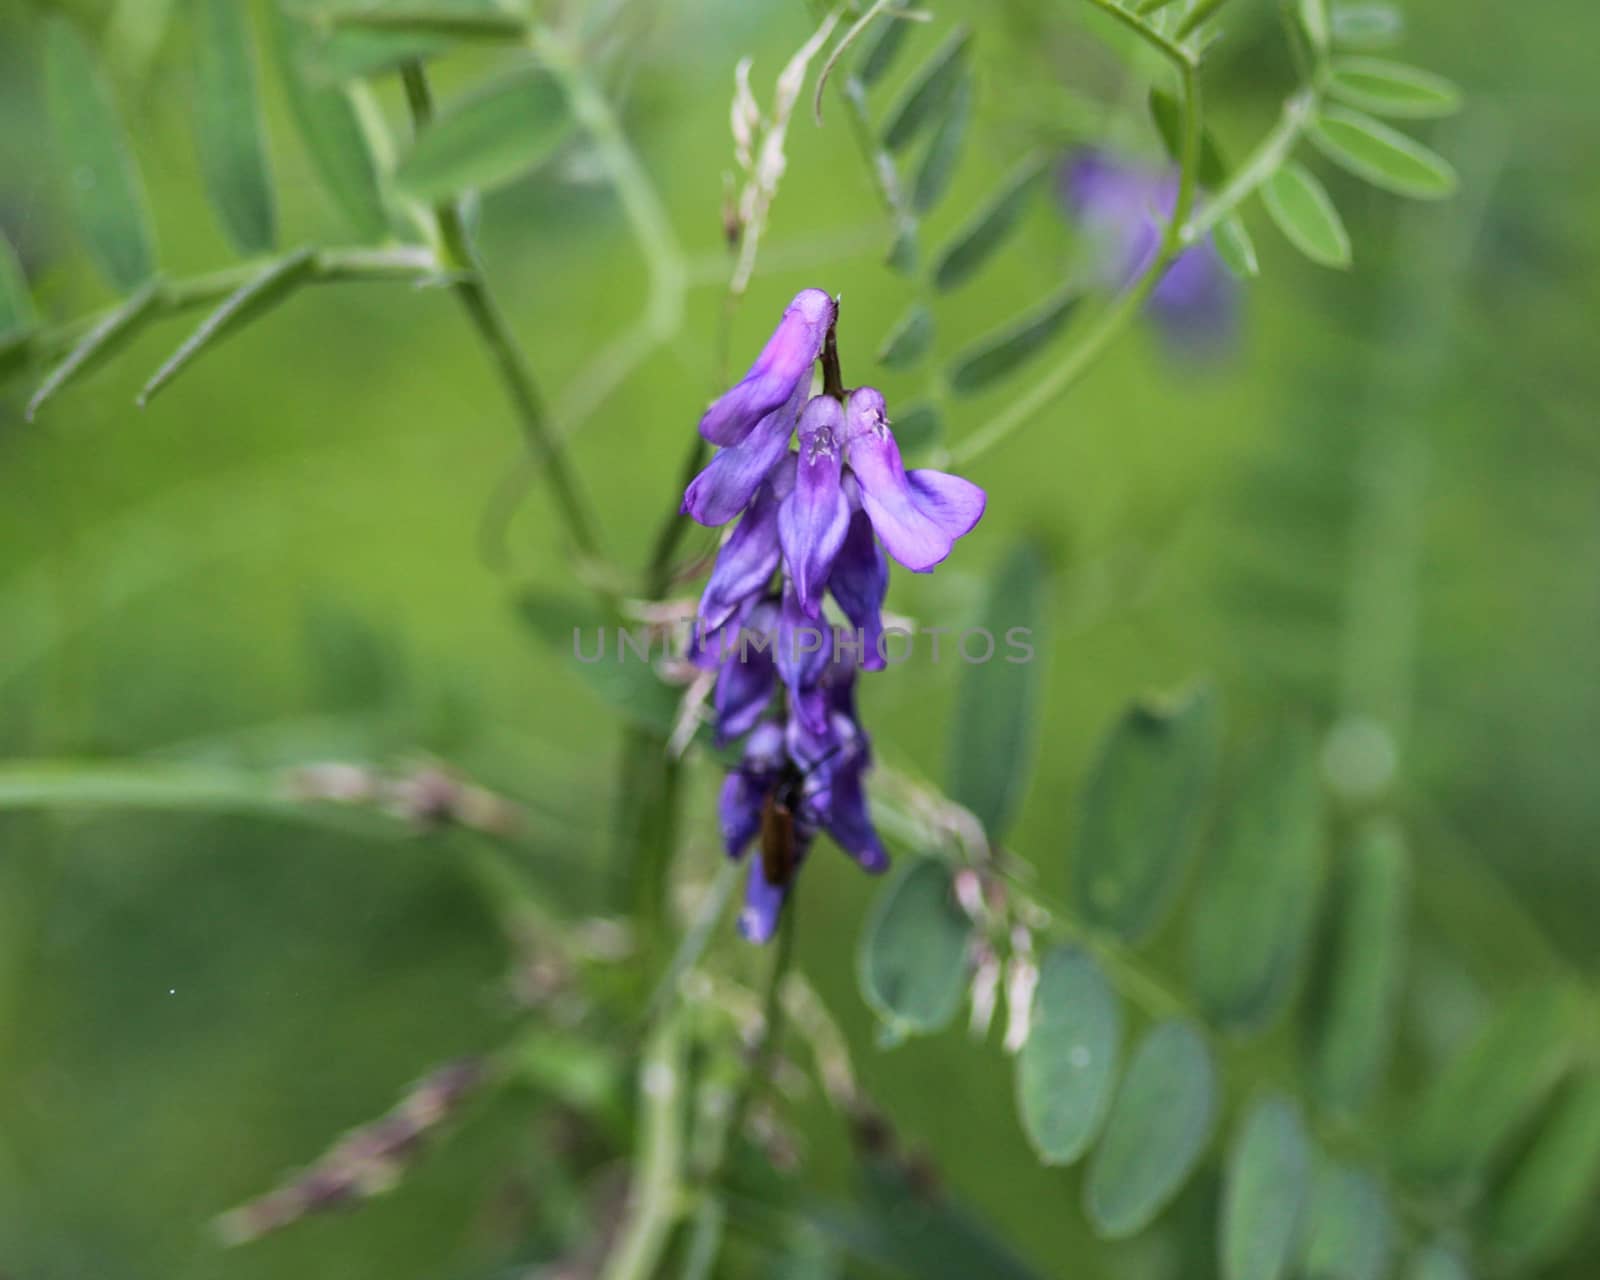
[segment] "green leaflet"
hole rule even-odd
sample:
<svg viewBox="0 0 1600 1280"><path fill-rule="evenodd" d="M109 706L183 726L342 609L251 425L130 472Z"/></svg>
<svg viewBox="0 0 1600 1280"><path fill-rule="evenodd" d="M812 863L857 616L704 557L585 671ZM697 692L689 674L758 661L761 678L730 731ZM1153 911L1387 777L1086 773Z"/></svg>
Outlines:
<svg viewBox="0 0 1600 1280"><path fill-rule="evenodd" d="M894 1037L939 1031L955 1017L966 986L970 924L954 901L949 868L937 859L923 857L915 859L880 892L862 937L858 959L859 982L867 1003L884 1019Z"/></svg>
<svg viewBox="0 0 1600 1280"><path fill-rule="evenodd" d="M1333 43L1341 48L1380 49L1392 47L1402 39L1405 33L1404 17L1399 10L1387 3L1335 3L1330 12L1330 32Z"/></svg>
<svg viewBox="0 0 1600 1280"><path fill-rule="evenodd" d="M1334 1111L1357 1111L1369 1100L1386 1066L1393 1036L1394 1017L1404 978L1404 955L1408 929L1410 882L1409 860L1400 831L1388 822L1373 822L1358 831L1341 862L1332 904L1335 916L1321 984L1324 994L1314 1022L1313 1083L1320 1101Z"/></svg>
<svg viewBox="0 0 1600 1280"><path fill-rule="evenodd" d="M297 130L324 187L364 240L379 240L386 234L388 218L379 178L379 167L368 130L371 114L359 110L356 90L319 78L310 69L317 45L307 23L285 11L281 0L269 7L272 18L272 42L279 71Z"/></svg>
<svg viewBox="0 0 1600 1280"><path fill-rule="evenodd" d="M1344 268L1352 261L1350 241L1341 218L1322 184L1304 166L1291 162L1272 175L1262 187L1263 202L1274 223L1291 243L1311 260L1325 266Z"/></svg>
<svg viewBox="0 0 1600 1280"><path fill-rule="evenodd" d="M1466 1049L1453 1058L1424 1098L1406 1149L1408 1166L1420 1180L1467 1199L1479 1192L1493 1160L1506 1149L1570 1065L1577 999L1559 985L1549 985L1523 992L1501 1008Z"/></svg>
<svg viewBox="0 0 1600 1280"><path fill-rule="evenodd" d="M537 67L522 67L501 77L446 108L400 159L395 175L397 184L414 198L432 203L451 198L469 189L488 190L519 177L547 159L568 136L571 124L561 89L547 73Z"/></svg>
<svg viewBox="0 0 1600 1280"><path fill-rule="evenodd" d="M1414 1259L1404 1280L1472 1280L1472 1276L1466 1265L1454 1251L1440 1245L1430 1245L1422 1250Z"/></svg>
<svg viewBox="0 0 1600 1280"><path fill-rule="evenodd" d="M71 25L62 18L47 23L45 42L45 78L48 104L62 166L68 205L74 222L106 280L119 292L128 293L151 278L156 269L156 255L143 189L127 136L99 67Z"/></svg>
<svg viewBox="0 0 1600 1280"><path fill-rule="evenodd" d="M1044 171L1043 160L1031 156L1015 170L994 199L980 210L943 250L933 267L933 280L939 290L949 290L970 279L987 260L1001 247L1018 225L1023 212Z"/></svg>
<svg viewBox="0 0 1600 1280"><path fill-rule="evenodd" d="M892 424L896 441L903 454L909 455L928 448L939 441L944 433L942 419L936 407L926 402L919 402L897 414Z"/></svg>
<svg viewBox="0 0 1600 1280"><path fill-rule="evenodd" d="M159 297L159 285L153 280L132 294L90 329L77 343L61 363L54 368L31 398L26 411L27 420L32 421L40 407L66 385L102 364L127 344L153 312Z"/></svg>
<svg viewBox="0 0 1600 1280"><path fill-rule="evenodd" d="M194 9L195 92L192 107L200 167L209 198L232 245L246 256L270 252L275 240L275 208L257 92L257 79L250 36L248 7L235 0L197 0Z"/></svg>
<svg viewBox="0 0 1600 1280"><path fill-rule="evenodd" d="M1347 108L1334 106L1322 109L1307 134L1326 157L1361 179L1397 194L1420 199L1441 199L1453 194L1457 186L1457 176L1448 162L1418 142L1371 117Z"/></svg>
<svg viewBox="0 0 1600 1280"><path fill-rule="evenodd" d="M1140 1232L1178 1193L1193 1172L1212 1135L1217 1118L1218 1088L1212 1055L1196 1030L1185 1022L1166 1021L1151 1028L1137 1048L1115 1098L1103 1136L1092 1157L1084 1187L1085 1210L1096 1232L1106 1238L1123 1238Z"/></svg>
<svg viewBox="0 0 1600 1280"><path fill-rule="evenodd" d="M1258 747L1237 789L1220 834L1204 868L1190 925L1189 948L1191 982L1204 1007L1226 1026L1255 1029L1269 1023L1284 1007L1296 983L1312 924L1322 866L1321 810L1316 756L1311 734L1297 729L1281 731Z"/></svg>
<svg viewBox="0 0 1600 1280"><path fill-rule="evenodd" d="M1176 163L1182 163L1182 114L1175 95L1154 86L1150 91L1149 106L1152 118L1167 154ZM1220 190L1227 180L1229 171L1214 136L1209 129L1204 129L1201 136L1200 162L1197 176L1202 187L1213 191Z"/></svg>
<svg viewBox="0 0 1600 1280"><path fill-rule="evenodd" d="M888 19L878 22L876 29L863 37L853 74L864 87L870 87L881 79L891 68L903 46L912 24L904 20Z"/></svg>
<svg viewBox="0 0 1600 1280"><path fill-rule="evenodd" d="M1543 1120L1533 1144L1523 1156L1490 1207L1488 1234L1497 1253L1512 1262L1523 1265L1551 1260L1569 1244L1591 1212L1600 1188L1600 1073L1592 1069L1567 1084Z"/></svg>
<svg viewBox="0 0 1600 1280"><path fill-rule="evenodd" d="M1121 1003L1090 954L1073 947L1056 947L1044 956L1033 1004L1030 1035L1017 1057L1016 1083L1019 1112L1025 1133L1045 1164L1066 1165L1082 1157L1101 1129L1116 1081L1122 1026Z"/></svg>
<svg viewBox="0 0 1600 1280"><path fill-rule="evenodd" d="M920 302L913 302L885 338L877 354L878 362L891 369L907 368L918 362L928 351L934 338L935 324L932 311Z"/></svg>
<svg viewBox="0 0 1600 1280"><path fill-rule="evenodd" d="M1317 1170L1304 1227L1303 1261L1299 1273L1306 1280L1385 1280L1392 1270L1397 1231L1388 1197L1371 1173L1324 1159Z"/></svg>
<svg viewBox="0 0 1600 1280"><path fill-rule="evenodd" d="M1016 545L993 575L979 622L994 645L989 659L966 664L959 688L950 739L947 795L975 815L992 841L1003 841L1027 787L1031 770L1043 664L1039 652L1045 648L1047 564L1040 550L1029 542ZM981 638L971 642L978 648L967 657L981 657ZM946 636L945 646L956 647L957 637Z"/></svg>
<svg viewBox="0 0 1600 1280"><path fill-rule="evenodd" d="M1245 1114L1228 1157L1220 1239L1220 1261L1222 1280L1279 1280L1287 1274L1308 1194L1310 1155L1301 1115L1295 1103L1277 1095L1259 1099Z"/></svg>
<svg viewBox="0 0 1600 1280"><path fill-rule="evenodd" d="M27 283L11 246L4 235L0 233L0 341L32 329L36 319Z"/></svg>
<svg viewBox="0 0 1600 1280"><path fill-rule="evenodd" d="M1449 115L1461 109L1461 92L1453 83L1443 77L1418 68L1378 58L1348 56L1333 59L1327 89L1331 95L1355 107L1380 115L1407 118L1419 118Z"/></svg>
<svg viewBox="0 0 1600 1280"><path fill-rule="evenodd" d="M1045 348L1064 327L1081 299L1076 292L1064 290L1039 308L956 355L950 364L949 383L951 391L958 395L977 394L1012 373Z"/></svg>
<svg viewBox="0 0 1600 1280"><path fill-rule="evenodd" d="M971 30L958 25L923 65L891 112L882 132L883 144L891 151L903 150L944 109L963 75L966 55L971 39ZM905 25L898 20L891 25Z"/></svg>
<svg viewBox="0 0 1600 1280"><path fill-rule="evenodd" d="M1176 698L1139 702L1127 709L1104 738L1085 781L1078 810L1073 876L1074 894L1088 919L1134 943L1144 939L1158 926L1181 886L1215 777L1220 743L1220 719L1215 692L1203 684Z"/></svg>
<svg viewBox="0 0 1600 1280"><path fill-rule="evenodd" d="M951 95L915 176L912 191L912 205L917 214L926 214L936 206L946 193L957 169L971 118L974 96L972 74L963 71Z"/></svg>
<svg viewBox="0 0 1600 1280"><path fill-rule="evenodd" d="M1219 220L1212 229L1211 238L1220 258L1232 274L1241 279L1253 278L1259 274L1259 265L1254 243L1237 212L1233 212Z"/></svg>
<svg viewBox="0 0 1600 1280"><path fill-rule="evenodd" d="M139 394L138 402L141 407L197 359L223 339L286 300L315 268L315 251L309 248L301 248L270 264L221 303L147 382Z"/></svg>

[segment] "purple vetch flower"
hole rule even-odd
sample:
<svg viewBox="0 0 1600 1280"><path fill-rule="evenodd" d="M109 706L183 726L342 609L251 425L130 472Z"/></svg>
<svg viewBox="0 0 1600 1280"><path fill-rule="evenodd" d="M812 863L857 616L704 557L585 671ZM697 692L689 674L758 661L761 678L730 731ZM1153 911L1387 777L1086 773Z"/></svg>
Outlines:
<svg viewBox="0 0 1600 1280"><path fill-rule="evenodd" d="M1178 178L1174 171L1145 168L1091 149L1075 155L1062 169L1060 191L1064 203L1104 252L1098 263L1102 283L1109 288L1124 288L1145 271L1158 249L1165 222L1176 205ZM1177 256L1151 294L1147 305L1168 339L1190 349L1227 344L1236 326L1237 288L1209 237Z"/></svg>
<svg viewBox="0 0 1600 1280"><path fill-rule="evenodd" d="M813 369L836 318L837 306L825 291L811 287L796 295L783 314L778 327L745 377L710 406L700 422L699 431L708 442L724 447L739 445L772 413L809 391Z"/></svg>
<svg viewBox="0 0 1600 1280"><path fill-rule="evenodd" d="M815 618L820 611L823 591L850 524L851 511L841 483L845 437L844 408L832 396L824 395L813 398L806 406L798 421L799 451L794 489L782 503L779 515L779 530L783 555L792 578L799 607L807 616Z"/></svg>
<svg viewBox="0 0 1600 1280"><path fill-rule="evenodd" d="M932 470L905 471L889 425L884 398L875 388L861 387L850 393L848 411L848 442L851 468L860 487L862 506L891 557L907 568L919 572L930 570L949 555L955 541L976 526L986 506L984 490L962 478Z"/></svg>
<svg viewBox="0 0 1600 1280"><path fill-rule="evenodd" d="M702 597L688 657L700 668L717 673L712 698L718 744L746 737L742 760L725 778L720 801L721 828L729 856L738 859L759 843L760 857L752 857L741 931L756 943L772 937L795 875L823 831L867 872L881 872L889 858L871 822L864 783L873 755L856 707L857 671L882 669L882 617L891 557L916 572L931 571L978 522L987 502L983 491L964 479L937 471L904 469L881 393L869 387L806 399L818 357L830 366L824 384L837 390L841 376L829 338L838 310L826 293L811 288L796 297L749 374L709 409L699 428L721 450L687 488L682 510L704 525L738 523L724 541ZM854 634L841 636L824 606L830 595Z"/></svg>

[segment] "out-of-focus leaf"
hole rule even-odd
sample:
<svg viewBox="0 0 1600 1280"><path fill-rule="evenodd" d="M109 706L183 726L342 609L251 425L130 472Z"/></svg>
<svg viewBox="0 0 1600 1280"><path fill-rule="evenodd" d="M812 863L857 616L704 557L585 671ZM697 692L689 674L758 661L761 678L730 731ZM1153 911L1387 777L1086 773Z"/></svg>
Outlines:
<svg viewBox="0 0 1600 1280"><path fill-rule="evenodd" d="M1227 813L1222 830L1206 864L1191 921L1189 950L1191 982L1203 1005L1222 1023L1241 1028L1261 1027L1281 1011L1295 985L1311 929L1322 864L1321 810L1316 756L1308 733L1291 730L1280 732L1259 747Z"/></svg>
<svg viewBox="0 0 1600 1280"><path fill-rule="evenodd" d="M1027 787L1031 770L1043 664L1038 655L1044 647L1045 599L1048 571L1044 556L1029 542L1015 547L993 576L979 623L994 645L987 661L970 661L960 685L949 747L948 795L975 815L992 841L1003 840ZM962 653L963 660L978 656Z"/></svg>
<svg viewBox="0 0 1600 1280"><path fill-rule="evenodd" d="M1272 175L1262 187L1263 202L1273 221L1291 243L1311 260L1325 266L1344 268L1351 262L1351 248L1348 233L1330 197L1318 179L1301 165L1291 162Z"/></svg>
<svg viewBox="0 0 1600 1280"><path fill-rule="evenodd" d="M1186 1023L1168 1020L1151 1028L1136 1049L1115 1099L1103 1136L1092 1157L1084 1190L1085 1210L1095 1231L1106 1238L1122 1238L1138 1233L1178 1194L1195 1168L1212 1135L1218 1115L1217 1081L1211 1053L1198 1033Z"/></svg>
<svg viewBox="0 0 1600 1280"><path fill-rule="evenodd" d="M868 1240L878 1247L855 1252L882 1262L890 1275L931 1280L1041 1280L1013 1251L1004 1239L943 1191L921 1184L898 1162L869 1158L865 1167L863 1198L871 1209ZM863 1274L851 1267L849 1275ZM875 1267L869 1274L881 1274Z"/></svg>
<svg viewBox="0 0 1600 1280"><path fill-rule="evenodd" d="M103 275L120 292L130 292L154 275L156 256L144 194L127 136L100 68L71 25L64 19L52 19L46 27L45 74L49 108L66 183L68 204L74 221Z"/></svg>
<svg viewBox="0 0 1600 1280"><path fill-rule="evenodd" d="M932 404L918 403L896 414L892 426L897 443L903 454L909 454L928 448L939 441L943 433L943 424L939 412Z"/></svg>
<svg viewBox="0 0 1600 1280"><path fill-rule="evenodd" d="M194 8L195 95L192 104L200 166L208 195L232 244L244 255L270 252L275 238L275 209L262 122L257 96L257 78L250 37L248 7L237 0L198 0Z"/></svg>
<svg viewBox="0 0 1600 1280"><path fill-rule="evenodd" d="M99 366L127 344L153 311L160 294L157 282L150 282L132 294L94 326L79 340L62 362L53 369L33 395L27 407L26 416L31 421L41 406L66 385Z"/></svg>
<svg viewBox="0 0 1600 1280"><path fill-rule="evenodd" d="M1592 1070L1569 1082L1543 1120L1538 1135L1496 1197L1489 1214L1489 1236L1498 1255L1522 1266L1551 1260L1567 1246L1583 1224L1600 1194L1600 1072Z"/></svg>
<svg viewBox="0 0 1600 1280"><path fill-rule="evenodd" d="M334 9L325 18L332 29L390 33L454 41L501 43L524 43L530 34L531 17L520 9L474 0L464 2L423 4L398 3Z"/></svg>
<svg viewBox="0 0 1600 1280"><path fill-rule="evenodd" d="M1425 146L1371 117L1344 107L1324 107L1310 127L1308 137L1327 157L1351 173L1376 186L1404 196L1421 199L1440 199L1454 193L1458 178L1449 163Z"/></svg>
<svg viewBox="0 0 1600 1280"><path fill-rule="evenodd" d="M1389 822L1374 822L1359 831L1341 861L1333 902L1335 918L1325 962L1324 997L1315 1016L1313 1080L1321 1103L1335 1111L1355 1112L1368 1101L1387 1063L1392 1039L1395 1007L1402 987L1409 900L1409 862L1401 832Z"/></svg>
<svg viewBox="0 0 1600 1280"><path fill-rule="evenodd" d="M1327 0L1296 0L1299 23L1313 50L1320 52L1328 47L1330 36L1330 27L1327 9Z"/></svg>
<svg viewBox="0 0 1600 1280"><path fill-rule="evenodd" d="M1222 262L1235 277L1242 279L1252 278L1259 274L1258 258L1253 241L1237 213L1231 213L1218 221L1212 229L1212 241Z"/></svg>
<svg viewBox="0 0 1600 1280"><path fill-rule="evenodd" d="M1087 776L1079 805L1073 876L1077 900L1089 919L1135 943L1155 930L1180 889L1215 777L1220 737L1220 717L1214 692L1204 684L1177 698L1138 702L1125 711L1103 741Z"/></svg>
<svg viewBox="0 0 1600 1280"><path fill-rule="evenodd" d="M962 79L971 35L969 28L961 26L955 29L921 67L891 112L882 132L884 145L892 151L902 150L943 110Z"/></svg>
<svg viewBox="0 0 1600 1280"><path fill-rule="evenodd" d="M864 87L870 87L879 81L891 68L903 46L912 24L903 20L894 19L880 21L875 31L863 37L855 65L854 74Z"/></svg>
<svg viewBox="0 0 1600 1280"><path fill-rule="evenodd" d="M1309 1280L1383 1280L1391 1273L1397 1232L1388 1196L1370 1173L1325 1159L1318 1168L1305 1224L1303 1258L1298 1274Z"/></svg>
<svg viewBox="0 0 1600 1280"><path fill-rule="evenodd" d="M974 95L972 74L964 71L957 82L917 171L913 185L912 206L921 215L932 210L944 196L957 169L971 118Z"/></svg>
<svg viewBox="0 0 1600 1280"><path fill-rule="evenodd" d="M966 281L1000 248L1019 223L1022 214L1045 169L1041 160L1031 157L1018 167L992 201L981 209L941 253L933 268L934 284L941 290L949 290Z"/></svg>
<svg viewBox="0 0 1600 1280"><path fill-rule="evenodd" d="M1370 49L1386 49L1398 44L1405 34L1404 18L1400 10L1386 3L1349 3L1333 5L1330 14L1330 32L1333 43L1343 48Z"/></svg>
<svg viewBox="0 0 1600 1280"><path fill-rule="evenodd" d="M558 661L573 664L580 678L603 703L632 724L669 734L677 724L682 692L662 681L651 660L665 650L662 642L654 641L647 649L644 634L620 630L597 615L584 603L553 593L529 589L516 601L520 618L548 647Z"/></svg>
<svg viewBox="0 0 1600 1280"><path fill-rule="evenodd" d="M940 860L918 857L881 891L862 937L858 966L861 989L869 1005L885 1020L892 1035L899 1036L937 1032L952 1020L960 1005L968 973L967 953L970 924L954 900L950 871Z"/></svg>
<svg viewBox="0 0 1600 1280"><path fill-rule="evenodd" d="M1493 1160L1504 1151L1552 1090L1572 1061L1575 1020L1582 1020L1578 998L1559 985L1537 987L1511 1000L1493 1017L1469 1046L1452 1059L1423 1100L1407 1150L1408 1164L1419 1180L1470 1198L1478 1192Z"/></svg>
<svg viewBox="0 0 1600 1280"><path fill-rule="evenodd" d="M1406 1280L1472 1280L1472 1275L1466 1264L1456 1252L1442 1245L1429 1245L1416 1255L1406 1275Z"/></svg>
<svg viewBox="0 0 1600 1280"><path fill-rule="evenodd" d="M369 128L376 128L372 111L362 105L358 89L323 80L311 72L311 60L315 55L315 39L306 22L284 10L281 1L268 7L272 17L272 46L297 130L325 188L361 237L376 241L387 229L387 215Z"/></svg>
<svg viewBox="0 0 1600 1280"><path fill-rule="evenodd" d="M950 365L949 384L952 392L961 395L975 394L1012 373L1045 348L1063 328L1081 299L1075 292L1063 291L1040 308L956 355Z"/></svg>
<svg viewBox="0 0 1600 1280"><path fill-rule="evenodd" d="M1437 74L1403 64L1377 58L1348 56L1337 58L1332 62L1327 91L1353 106L1380 115L1415 118L1449 115L1461 109L1461 92L1451 81Z"/></svg>
<svg viewBox="0 0 1600 1280"><path fill-rule="evenodd" d="M400 160L395 181L410 194L429 203L449 198L469 189L488 190L521 176L549 157L570 132L570 121L559 86L542 69L525 67L509 73L445 109Z"/></svg>
<svg viewBox="0 0 1600 1280"><path fill-rule="evenodd" d="M933 340L935 328L934 316L930 309L919 302L914 302L886 336L877 355L877 360L887 368L896 369L910 367L919 361L927 352Z"/></svg>
<svg viewBox="0 0 1600 1280"><path fill-rule="evenodd" d="M145 384L137 398L141 407L205 352L223 339L285 301L308 276L315 266L315 251L308 247L297 250L270 264L224 300Z"/></svg>
<svg viewBox="0 0 1600 1280"><path fill-rule="evenodd" d="M26 281L11 246L4 235L0 233L0 340L28 331L35 324L35 314Z"/></svg>
<svg viewBox="0 0 1600 1280"><path fill-rule="evenodd" d="M885 261L886 266L902 276L911 276L916 272L918 261L917 225L913 219L906 218L897 228Z"/></svg>
<svg viewBox="0 0 1600 1280"><path fill-rule="evenodd" d="M1287 1274L1307 1198L1310 1170L1310 1154L1299 1109L1290 1101L1277 1095L1259 1099L1245 1114L1228 1158L1220 1241L1220 1261L1223 1280L1278 1280Z"/></svg>
<svg viewBox="0 0 1600 1280"><path fill-rule="evenodd" d="M1044 956L1033 1004L1030 1034L1018 1056L1016 1080L1019 1111L1025 1133L1045 1164L1064 1165L1079 1160L1100 1131L1115 1087L1122 1027L1120 1002L1090 954L1076 948L1057 947Z"/></svg>
<svg viewBox="0 0 1600 1280"><path fill-rule="evenodd" d="M1150 91L1149 108L1155 126L1169 157L1176 163L1182 163L1182 111L1175 96L1163 89L1156 87ZM1201 186L1210 190L1219 190L1226 183L1229 171L1214 136L1209 129L1202 129L1198 176Z"/></svg>

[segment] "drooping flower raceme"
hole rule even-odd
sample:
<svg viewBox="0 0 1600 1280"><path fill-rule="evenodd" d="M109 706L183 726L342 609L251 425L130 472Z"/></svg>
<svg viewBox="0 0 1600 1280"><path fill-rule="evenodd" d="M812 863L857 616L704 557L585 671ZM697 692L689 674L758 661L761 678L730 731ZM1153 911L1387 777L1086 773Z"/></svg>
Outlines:
<svg viewBox="0 0 1600 1280"><path fill-rule="evenodd" d="M964 479L934 470L905 470L882 395L872 387L810 396L814 370L837 318L836 302L820 289L797 294L749 373L705 412L699 431L720 450L688 487L681 509L704 526L739 521L723 543L702 597L691 657L716 675L713 697L716 738L723 744L748 735L741 763L727 774L719 817L729 857L742 858L759 839L760 856L751 859L741 931L755 942L771 938L795 874L818 833L825 832L867 872L881 872L889 861L868 814L863 778L871 763L870 741L855 707L856 672L881 669L886 663L882 617L890 557L915 572L931 571L982 518L985 492ZM833 626L827 611L829 599L848 627Z"/></svg>
<svg viewBox="0 0 1600 1280"><path fill-rule="evenodd" d="M1179 182L1175 172L1146 168L1101 151L1087 150L1072 157L1062 168L1059 188L1062 201L1100 248L1101 284L1111 288L1125 288L1144 272L1158 251L1165 220L1172 216ZM1146 305L1166 337L1178 347L1190 350L1225 347L1232 338L1236 324L1237 288L1209 237L1177 256L1154 289Z"/></svg>

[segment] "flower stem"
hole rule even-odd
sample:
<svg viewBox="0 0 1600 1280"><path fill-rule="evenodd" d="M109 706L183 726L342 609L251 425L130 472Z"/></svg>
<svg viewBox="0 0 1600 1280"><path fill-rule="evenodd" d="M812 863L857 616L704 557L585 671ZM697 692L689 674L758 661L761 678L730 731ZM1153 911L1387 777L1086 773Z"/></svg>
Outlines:
<svg viewBox="0 0 1600 1280"><path fill-rule="evenodd" d="M505 388L529 450L544 467L568 534L577 550L586 560L603 560L597 519L559 442L532 369L515 338L479 264L457 200L447 198L432 209L443 255L452 274L451 284ZM412 61L402 67L402 81L414 125L420 130L426 128L433 116L431 93L422 64ZM610 605L616 602L607 588L596 588Z"/></svg>
<svg viewBox="0 0 1600 1280"><path fill-rule="evenodd" d="M1201 141L1201 112L1197 71L1192 61L1185 56L1175 59L1179 76L1182 125L1179 184L1173 214L1166 227L1154 257L1131 287L1102 311L1098 319L1050 372L985 426L951 450L950 461L956 465L969 463L1010 436L1069 389L1130 323L1185 245L1183 229L1195 205Z"/></svg>
<svg viewBox="0 0 1600 1280"><path fill-rule="evenodd" d="M772 1063L782 1037L785 1012L781 991L794 958L796 902L792 891L781 915L776 951L769 972L764 998L760 1039L751 1052L749 1066L730 1114L724 1153L730 1152L740 1139L751 1107L764 1082L770 1080Z"/></svg>
<svg viewBox="0 0 1600 1280"><path fill-rule="evenodd" d="M1189 219L1183 229L1183 242L1186 246L1197 243L1219 222L1230 214L1280 168L1298 141L1306 124L1315 113L1317 94L1308 87L1287 100L1280 120L1245 161L1238 167L1222 190Z"/></svg>

